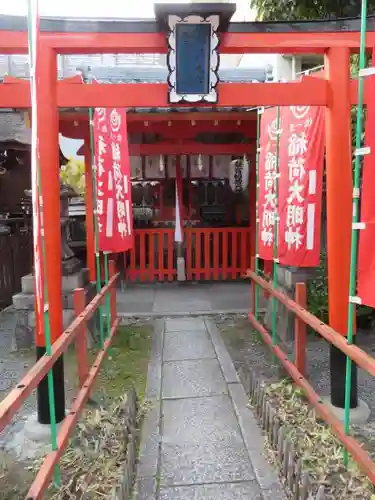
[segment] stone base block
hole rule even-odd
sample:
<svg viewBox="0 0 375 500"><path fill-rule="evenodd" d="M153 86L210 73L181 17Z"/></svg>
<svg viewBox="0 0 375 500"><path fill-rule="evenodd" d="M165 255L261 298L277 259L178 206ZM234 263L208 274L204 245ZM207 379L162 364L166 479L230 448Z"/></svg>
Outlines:
<svg viewBox="0 0 375 500"><path fill-rule="evenodd" d="M178 257L177 260L177 280L180 282L186 281L185 264L185 258L183 257Z"/></svg>
<svg viewBox="0 0 375 500"><path fill-rule="evenodd" d="M22 278L22 292L13 296L14 313L16 316L13 347L15 350L29 348L34 344L36 320L35 315L35 305L33 276L30 274ZM74 319L74 288L84 288L85 292L86 305L92 300L96 293L95 284L89 282L88 269L81 269L78 273L68 276L63 277L62 284L63 329L66 329ZM96 314L88 321L88 329L90 336L87 343L91 345L91 340L97 340L98 336L98 319Z"/></svg>
<svg viewBox="0 0 375 500"><path fill-rule="evenodd" d="M83 288L88 282L88 273L86 269L82 269L74 274L67 276L62 276L62 292L71 292L76 288ZM32 273L23 277L21 282L22 288L22 292L25 294L34 294L34 279Z"/></svg>
<svg viewBox="0 0 375 500"><path fill-rule="evenodd" d="M294 299L295 291L295 285L298 283L306 283L313 271L312 269L304 268L294 268L281 266L277 266L276 276L277 280L276 288L285 294ZM290 313L286 307L276 301L276 308L277 324L276 329L280 340L286 342L294 340L295 317L293 313ZM265 317L265 321L268 328L272 329L272 321L274 302L271 297L268 302L267 311Z"/></svg>
<svg viewBox="0 0 375 500"><path fill-rule="evenodd" d="M51 450L51 429L49 425L38 424L36 412L25 419L17 423L10 439L6 442L4 447L6 451L14 453L19 460L32 460L42 456ZM61 424L57 424L57 429L58 431Z"/></svg>
<svg viewBox="0 0 375 500"><path fill-rule="evenodd" d="M356 425L361 425L366 423L369 419L371 412L369 407L365 401L359 399L358 403L358 407L350 410L350 423ZM343 408L339 408L331 404L330 398L323 398L323 400L326 405L333 414L343 422L345 418L345 411Z"/></svg>
<svg viewBox="0 0 375 500"><path fill-rule="evenodd" d="M63 324L63 329L66 329L74 319L74 312L71 310L63 310L62 312ZM35 311L30 311L28 314L28 321L29 327L35 329L36 325Z"/></svg>

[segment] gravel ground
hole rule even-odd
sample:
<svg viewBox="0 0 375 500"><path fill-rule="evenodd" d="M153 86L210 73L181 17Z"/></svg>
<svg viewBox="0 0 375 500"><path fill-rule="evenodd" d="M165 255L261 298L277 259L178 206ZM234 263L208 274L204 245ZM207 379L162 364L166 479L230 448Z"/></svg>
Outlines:
<svg viewBox="0 0 375 500"><path fill-rule="evenodd" d="M2 400L24 375L27 371L35 362L35 354L32 349L19 352L13 352L12 345L13 332L15 325L15 316L11 310L0 311L0 400ZM4 429L0 434L0 448L2 448L6 439L19 427L18 423L29 415L36 411L36 403L35 394L32 394L25 402L22 408L13 420L12 424Z"/></svg>
<svg viewBox="0 0 375 500"><path fill-rule="evenodd" d="M279 382L286 377L286 373L273 358L269 349L263 342L259 334L253 329L245 316L222 316L216 318L216 323L219 329L237 370L241 368L251 368L257 378L263 380L268 388L277 387ZM329 346L327 342L311 334L308 338L307 357L308 379L318 393L323 396L329 395L330 387L329 362ZM331 470L322 474L322 479L326 475L328 489L334 496L328 494L327 498L344 498L349 500L375 498L374 492L366 487L362 477L354 473L356 469L342 470L341 455L340 451L339 468L341 472L334 475ZM369 421L365 424L360 426L351 426L351 433L363 446L375 461L375 382L371 376L359 369L358 378L358 389L359 397L369 405L371 412ZM359 332L356 344L369 354L374 355L375 349L375 337L374 332ZM291 343L283 346L284 351L291 355L293 347ZM338 486L341 482L349 486L344 494ZM325 447L325 453L332 458L333 452ZM307 433L306 422L300 424L302 430ZM333 436L327 427L327 436ZM285 401L281 398L280 407ZM317 432L315 427L312 431ZM288 419L289 424L292 419Z"/></svg>
<svg viewBox="0 0 375 500"><path fill-rule="evenodd" d="M216 322L234 362L237 369L243 366L252 367L256 374L267 382L274 382L280 380L283 375L283 371L277 362L273 361L268 347L264 343L256 331L252 329L246 317L242 316L222 316L216 318ZM329 354L329 345L325 340L311 334L308 336L307 359L308 379L318 393L323 396L328 396L330 391ZM371 411L369 424L375 424L375 379L370 375L358 369L358 396L367 403ZM370 355L375 356L375 332L359 332L357 336L357 345ZM291 354L293 347L291 343L284 346L284 350Z"/></svg>

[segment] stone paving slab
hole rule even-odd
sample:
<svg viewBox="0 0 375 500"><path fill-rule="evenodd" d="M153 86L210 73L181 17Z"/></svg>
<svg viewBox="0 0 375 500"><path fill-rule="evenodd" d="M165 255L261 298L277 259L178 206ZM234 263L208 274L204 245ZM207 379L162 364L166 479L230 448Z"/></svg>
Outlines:
<svg viewBox="0 0 375 500"><path fill-rule="evenodd" d="M165 332L164 349L164 361L190 360L201 359L212 359L216 357L215 352L207 331L193 330L192 331L176 332Z"/></svg>
<svg viewBox="0 0 375 500"><path fill-rule="evenodd" d="M163 382L162 395L163 399L168 398L187 398L209 396L228 393L228 389L225 383L220 367L219 362L215 359L208 359L204 360L176 361L164 363L162 376Z"/></svg>
<svg viewBox="0 0 375 500"><path fill-rule="evenodd" d="M196 398L191 398L172 400L167 400L163 402L163 442L174 443L186 443L215 442L233 444L244 447L244 443L240 432L240 428L236 417L230 397L227 395L219 395L219 396Z"/></svg>
<svg viewBox="0 0 375 500"><path fill-rule="evenodd" d="M218 282L212 283L206 283L202 282L197 284L189 283L182 284L174 283L140 285L134 284L117 293L118 312L124 315L157 316L162 315L167 316L168 314L172 316L179 315L224 313L228 314L232 312L239 313L247 313L250 308L250 284L246 281L223 283Z"/></svg>
<svg viewBox="0 0 375 500"><path fill-rule="evenodd" d="M170 297L156 298L153 308L153 312L158 313L164 312L165 314L178 312L183 311L194 311L198 310L203 311L208 311L212 310L212 307L210 301L201 299L191 299L183 298L179 300L179 298L175 296L171 295Z"/></svg>
<svg viewBox="0 0 375 500"><path fill-rule="evenodd" d="M165 321L165 332L171 332L175 331L179 332L184 331L197 331L195 330L207 331L204 319L200 318L167 318Z"/></svg>
<svg viewBox="0 0 375 500"><path fill-rule="evenodd" d="M118 313L134 313L135 311L139 314L149 314L152 312L154 303L145 301L144 302L140 301L135 302L127 301L122 301L117 303L117 309Z"/></svg>
<svg viewBox="0 0 375 500"><path fill-rule="evenodd" d="M186 318L161 319L156 322L153 343L153 352L149 367L147 397L152 401L152 409L145 418L142 434L135 498L141 500L287 500L276 473L265 459L263 436L252 413L247 406L247 398L225 346L213 322L206 318Z"/></svg>
<svg viewBox="0 0 375 500"><path fill-rule="evenodd" d="M240 447L217 442L205 443L203 440L201 443L179 444L173 445L167 442L166 444L163 439L161 457L160 482L161 486L196 484L201 484L251 480L255 479L247 451L244 447Z"/></svg>
<svg viewBox="0 0 375 500"><path fill-rule="evenodd" d="M258 485L254 482L233 483L215 484L209 484L193 486L172 487L168 488L161 488L159 500L243 500L263 500L263 498Z"/></svg>
<svg viewBox="0 0 375 500"><path fill-rule="evenodd" d="M163 420L161 458L161 484L185 484L221 482L226 482L236 480L251 480L255 478L250 461L229 396L217 396L211 397L182 399L163 402Z"/></svg>

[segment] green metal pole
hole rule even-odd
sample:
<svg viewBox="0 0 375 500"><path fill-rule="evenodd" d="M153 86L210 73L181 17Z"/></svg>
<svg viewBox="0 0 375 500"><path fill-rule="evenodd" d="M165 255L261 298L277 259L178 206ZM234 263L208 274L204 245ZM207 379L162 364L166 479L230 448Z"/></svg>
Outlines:
<svg viewBox="0 0 375 500"><path fill-rule="evenodd" d="M273 288L276 288L277 284L278 242L278 186L279 164L279 154L280 132L280 108L278 105L277 109L276 128L277 128L276 145L276 154L275 177L274 181L275 189L275 198L274 221L274 234L273 257ZM272 342L275 346L277 342L277 299L274 297L272 297Z"/></svg>
<svg viewBox="0 0 375 500"><path fill-rule="evenodd" d="M107 325L106 332L106 336L107 338L110 334L111 326L111 316L110 299L110 295L111 294L107 293L106 298L106 321ZM105 284L108 285L109 281L109 265L108 252L104 252L104 266L105 280Z"/></svg>
<svg viewBox="0 0 375 500"><path fill-rule="evenodd" d="M347 338L348 345L353 343L353 330L356 308L354 297L356 293L356 273L357 261L358 227L356 226L359 220L360 196L360 183L363 151L361 152L363 124L363 77L359 73L358 84L358 104L356 126L356 145L353 189L353 204L351 250L350 272L348 317ZM347 355L346 364L345 401L345 414L344 425L345 433L349 435L350 419L350 402L351 388L352 362L351 358ZM367 0L362 0L360 41L360 56L359 67L361 71L365 68L366 58L366 28L367 6ZM348 452L345 448L344 457L345 465L348 465Z"/></svg>
<svg viewBox="0 0 375 500"><path fill-rule="evenodd" d="M46 274L46 248L44 235L44 231L41 229L42 255L43 278L44 296L44 310L43 314L46 349L46 355L51 356L52 352L51 345L50 322L49 316L48 297L48 289L45 278ZM57 439L57 431L55 401L54 386L53 367L48 372L47 379L50 417L51 437L53 451L58 450ZM32 1L28 0L28 36L30 68L32 77L35 82L36 74L36 69L34 66L34 55L37 48L33 46L32 28L33 10ZM36 172L37 184L36 202L39 206L40 218L41 225L43 228L43 210L42 185L41 180L39 159L37 159L37 168ZM58 488L61 483L61 477L59 468L56 464L54 468L54 485ZM32 95L32 105L34 101L34 112L36 103L36 95ZM33 8L37 9L39 7L36 1ZM35 150L32 154L38 154ZM32 126L36 126L35 121ZM38 33L36 38L38 41Z"/></svg>
<svg viewBox="0 0 375 500"><path fill-rule="evenodd" d="M92 179L93 198L95 210L94 215L94 222L95 244L96 268L96 274L97 272L96 281L96 289L98 294L101 290L101 268L100 263L99 240L98 224L96 211L97 203L97 166L95 161L94 148L93 116L93 109L89 107L89 117L90 139L90 146L92 165L93 172ZM104 335L103 312L103 308L102 304L99 308L99 318L100 340L100 344L103 349L104 346Z"/></svg>
<svg viewBox="0 0 375 500"><path fill-rule="evenodd" d="M259 170L260 148L260 127L261 109L258 108L257 113L257 138L256 169L256 210L255 247L255 272L257 276L259 273L259 246L258 242L259 222L259 206L258 208L259 200ZM254 310L253 312L256 320L258 320L259 314L259 289L258 285L254 282Z"/></svg>

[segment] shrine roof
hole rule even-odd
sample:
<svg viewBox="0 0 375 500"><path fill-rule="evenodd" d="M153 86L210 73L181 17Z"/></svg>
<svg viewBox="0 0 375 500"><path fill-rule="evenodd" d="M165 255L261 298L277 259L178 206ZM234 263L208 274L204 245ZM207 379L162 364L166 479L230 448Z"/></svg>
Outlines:
<svg viewBox="0 0 375 500"><path fill-rule="evenodd" d="M97 80L104 83L162 83L166 82L169 74L167 67L159 66L146 66L142 67L138 66L97 66L91 68L91 74ZM218 73L220 81L229 83L264 82L267 80L266 68L221 68Z"/></svg>
<svg viewBox="0 0 375 500"><path fill-rule="evenodd" d="M73 76L82 71L86 73L89 69L92 76L97 80L104 83L163 83L167 81L168 71L164 55L152 54L112 54L106 54L104 59L106 64L99 62L104 60L101 55L64 55L58 57L58 70L59 78L67 78ZM272 68L257 67L259 68L221 68L218 73L220 81L229 83L264 82L272 77ZM6 75L22 78L29 78L29 60L28 55L15 55L9 56L0 54L0 80Z"/></svg>

